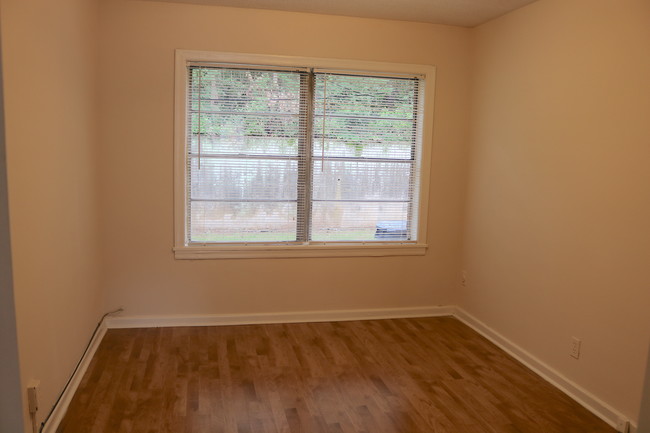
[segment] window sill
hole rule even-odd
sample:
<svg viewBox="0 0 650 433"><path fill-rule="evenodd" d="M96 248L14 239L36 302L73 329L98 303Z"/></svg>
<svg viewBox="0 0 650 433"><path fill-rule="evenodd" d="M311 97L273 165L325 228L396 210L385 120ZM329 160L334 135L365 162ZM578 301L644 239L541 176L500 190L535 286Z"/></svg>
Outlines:
<svg viewBox="0 0 650 433"><path fill-rule="evenodd" d="M295 258L318 257L375 257L398 256L408 256L425 255L427 248L427 244L385 244L369 245L271 245L249 246L206 246L202 245L178 247L174 248L175 259L226 259L249 258Z"/></svg>

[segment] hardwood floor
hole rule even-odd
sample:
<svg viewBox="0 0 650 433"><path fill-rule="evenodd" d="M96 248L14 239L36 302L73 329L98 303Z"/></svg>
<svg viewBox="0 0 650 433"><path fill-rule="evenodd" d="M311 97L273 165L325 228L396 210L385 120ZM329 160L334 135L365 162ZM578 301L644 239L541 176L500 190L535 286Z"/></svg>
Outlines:
<svg viewBox="0 0 650 433"><path fill-rule="evenodd" d="M455 318L424 318L343 322L178 328L116 329L107 332L59 428L58 433L94 432L253 433L464 433L613 433L613 429Z"/></svg>

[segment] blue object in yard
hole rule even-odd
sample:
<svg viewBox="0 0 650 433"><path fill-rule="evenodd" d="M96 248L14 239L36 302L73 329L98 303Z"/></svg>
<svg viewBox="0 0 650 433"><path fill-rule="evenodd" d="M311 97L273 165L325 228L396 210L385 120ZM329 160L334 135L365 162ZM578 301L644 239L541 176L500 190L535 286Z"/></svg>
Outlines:
<svg viewBox="0 0 650 433"><path fill-rule="evenodd" d="M374 238L377 239L402 240L408 240L407 225L407 221L403 220L390 220L388 221L381 221L377 222L376 227Z"/></svg>

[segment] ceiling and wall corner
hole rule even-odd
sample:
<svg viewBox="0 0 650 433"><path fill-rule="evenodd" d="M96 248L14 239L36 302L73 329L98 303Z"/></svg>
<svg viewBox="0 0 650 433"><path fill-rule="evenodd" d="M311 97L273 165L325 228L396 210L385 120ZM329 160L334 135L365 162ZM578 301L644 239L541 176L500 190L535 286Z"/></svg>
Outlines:
<svg viewBox="0 0 650 433"><path fill-rule="evenodd" d="M467 27L474 27L538 0L399 0L292 0L148 0L152 1L166 1L182 3L245 8L274 10L320 14L408 21Z"/></svg>

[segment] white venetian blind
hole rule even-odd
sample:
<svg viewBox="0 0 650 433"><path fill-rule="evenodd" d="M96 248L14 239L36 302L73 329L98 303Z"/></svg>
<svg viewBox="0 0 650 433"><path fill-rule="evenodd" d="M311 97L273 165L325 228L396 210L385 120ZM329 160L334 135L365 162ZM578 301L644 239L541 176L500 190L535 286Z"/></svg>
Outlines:
<svg viewBox="0 0 650 433"><path fill-rule="evenodd" d="M311 238L315 241L404 241L416 239L417 198L419 161L417 105L418 101L418 80L414 78L397 78L318 73L315 84L313 140L313 197Z"/></svg>
<svg viewBox="0 0 650 433"><path fill-rule="evenodd" d="M187 242L192 243L274 243L415 241L417 237L419 159L418 79L414 78L325 73L294 69L256 68L232 65L190 64L189 69L187 151Z"/></svg>
<svg viewBox="0 0 650 433"><path fill-rule="evenodd" d="M297 241L298 179L301 168L299 147L305 146L305 116L303 112L307 95L306 74L302 72L207 66L190 66L188 129L188 235L190 242L264 242Z"/></svg>

